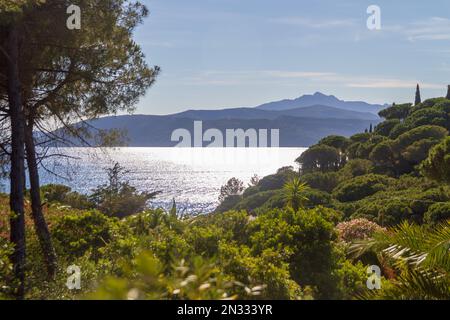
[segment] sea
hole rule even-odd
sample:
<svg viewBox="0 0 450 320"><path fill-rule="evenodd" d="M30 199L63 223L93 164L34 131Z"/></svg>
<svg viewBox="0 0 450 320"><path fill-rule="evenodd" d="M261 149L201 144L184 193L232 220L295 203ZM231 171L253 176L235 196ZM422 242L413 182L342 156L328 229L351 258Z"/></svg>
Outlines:
<svg viewBox="0 0 450 320"><path fill-rule="evenodd" d="M140 191L161 191L160 195L150 203L150 207L169 209L175 200L179 212L189 214L200 214L212 212L217 207L220 189L229 179L234 177L240 179L247 186L253 176L263 177L277 172L279 168L287 166L296 167L295 161L307 148L134 148L61 148L48 150L47 159L43 161L40 170L41 185L55 183L67 185L75 191L88 195L94 188L107 182L107 169L113 167L116 162L125 169L124 179ZM8 192L8 181L3 181L3 192Z"/></svg>

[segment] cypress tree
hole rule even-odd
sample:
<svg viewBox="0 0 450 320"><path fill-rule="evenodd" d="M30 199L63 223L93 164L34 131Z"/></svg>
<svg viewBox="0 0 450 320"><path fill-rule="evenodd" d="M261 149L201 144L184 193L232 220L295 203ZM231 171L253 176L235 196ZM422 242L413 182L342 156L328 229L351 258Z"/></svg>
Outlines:
<svg viewBox="0 0 450 320"><path fill-rule="evenodd" d="M449 99L450 101L450 85L448 85L448 91L447 92L446 99Z"/></svg>
<svg viewBox="0 0 450 320"><path fill-rule="evenodd" d="M415 101L415 105L417 105L421 103L421 97L419 84L417 84L416 93Z"/></svg>

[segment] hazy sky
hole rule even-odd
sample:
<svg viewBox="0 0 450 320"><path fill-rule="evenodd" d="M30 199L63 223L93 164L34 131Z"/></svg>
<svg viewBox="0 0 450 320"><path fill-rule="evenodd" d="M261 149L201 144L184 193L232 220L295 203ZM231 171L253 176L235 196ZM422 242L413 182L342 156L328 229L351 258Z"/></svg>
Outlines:
<svg viewBox="0 0 450 320"><path fill-rule="evenodd" d="M423 97L443 96L450 81L450 0L424 1L420 0L216 0L144 0L150 11L150 15L136 33L136 41L141 44L150 65L160 65L162 72L155 85L140 102L137 112L148 114L168 114L189 109L253 106L275 100L292 98L317 91L334 95L345 100L363 100L375 103L412 102L416 83L421 83ZM366 24L368 16L366 9L374 3L381 8L381 31L369 31Z"/></svg>

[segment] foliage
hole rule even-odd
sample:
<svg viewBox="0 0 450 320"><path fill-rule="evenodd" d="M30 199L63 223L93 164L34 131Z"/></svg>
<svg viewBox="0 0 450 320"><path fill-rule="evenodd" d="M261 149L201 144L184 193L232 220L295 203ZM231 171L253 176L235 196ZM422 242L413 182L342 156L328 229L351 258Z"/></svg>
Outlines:
<svg viewBox="0 0 450 320"><path fill-rule="evenodd" d="M228 197L231 196L241 195L244 190L244 183L238 179L236 178L231 178L227 183L226 185L222 186L220 192L219 201L222 202Z"/></svg>
<svg viewBox="0 0 450 320"><path fill-rule="evenodd" d="M427 176L432 179L446 183L450 183L450 137L446 137L446 138L443 142L436 146L431 150L427 159L423 162L422 167L422 172Z"/></svg>
<svg viewBox="0 0 450 320"><path fill-rule="evenodd" d="M284 197L287 204L289 206L295 211L299 209L305 201L308 201L308 198L304 194L306 189L308 188L306 184L301 181L297 176L287 183L286 183L283 189L284 193Z"/></svg>
<svg viewBox="0 0 450 320"><path fill-rule="evenodd" d="M128 271L125 277L121 278L117 277L107 277L94 294L89 295L90 299L111 300L206 300L235 299L239 296L235 292L239 291L238 287L243 285L236 282L223 275L217 267L213 263L198 257L193 259L191 264L188 264L184 261L179 261L173 273L169 275L163 273L163 265L149 252L144 252L133 261L133 265L128 267ZM249 289L251 295L256 296L260 294L263 288L257 287Z"/></svg>
<svg viewBox="0 0 450 320"><path fill-rule="evenodd" d="M373 173L374 169L374 165L373 164L370 160L360 159L355 159L347 162L345 166L340 170L339 174L348 179L354 178L358 176L361 176Z"/></svg>
<svg viewBox="0 0 450 320"><path fill-rule="evenodd" d="M303 153L296 161L300 166L303 173L315 171L320 171L325 172L338 170L341 164L341 157L338 149L325 145L317 145L310 148Z"/></svg>
<svg viewBox="0 0 450 320"><path fill-rule="evenodd" d="M377 125L374 132L379 135L389 137L391 132L393 128L400 124L400 120L398 119L389 119Z"/></svg>
<svg viewBox="0 0 450 320"><path fill-rule="evenodd" d="M340 182L341 178L339 174L335 172L310 172L312 173L305 174L301 176L302 180L309 186L312 188L330 193L335 189Z"/></svg>
<svg viewBox="0 0 450 320"><path fill-rule="evenodd" d="M62 185L57 185L52 184L41 187L41 192L43 195L43 199L48 203L59 203L77 209L85 210L94 208L94 204L91 202L87 196L73 191L69 187Z"/></svg>
<svg viewBox="0 0 450 320"><path fill-rule="evenodd" d="M450 296L450 257L448 253L450 242L450 223L446 222L434 228L430 228L404 223L394 229L375 235L374 239L354 245L353 252L360 254L367 251L374 250L389 259L391 265L399 275L387 286L365 297L370 298L385 299L432 300L437 299L448 300Z"/></svg>
<svg viewBox="0 0 450 320"><path fill-rule="evenodd" d="M439 202L430 206L428 210L425 214L425 221L427 224L434 225L444 222L446 220L450 220L450 202Z"/></svg>
<svg viewBox="0 0 450 320"><path fill-rule="evenodd" d="M287 182L295 176L298 174L292 170L292 168L288 167L290 168L285 168L282 170L280 169L276 174L267 176L261 179L259 182L258 186L260 191L266 191L273 190L282 189Z"/></svg>
<svg viewBox="0 0 450 320"><path fill-rule="evenodd" d="M364 198L386 189L387 185L394 179L381 175L369 174L370 175L359 176L349 180L342 183L335 189L333 193L338 200L344 202L355 201L360 200Z"/></svg>
<svg viewBox="0 0 450 320"><path fill-rule="evenodd" d="M333 272L338 268L336 252L333 247L333 242L336 237L332 222L328 220L328 216L325 209L319 208L312 210L300 210L296 212L289 210L273 210L265 213L252 222L249 227L252 233L251 239L252 249L258 256L268 249L278 251L289 264L289 269L294 280L302 286L316 287L318 291L317 298L332 298L336 293L338 280Z"/></svg>
<svg viewBox="0 0 450 320"><path fill-rule="evenodd" d="M52 229L52 234L61 250L63 250L69 255L76 257L80 257L84 255L90 250L93 258L99 257L99 249L105 247L108 242L112 241L114 237L118 236L119 232L117 221L108 217L97 211L88 211L80 215L67 215L60 218L56 223Z"/></svg>
<svg viewBox="0 0 450 320"><path fill-rule="evenodd" d="M107 169L108 179L108 184L97 187L89 198L98 210L110 216L115 217L122 218L144 211L147 207L148 201L155 198L160 192L137 192L136 188L132 186L126 181L121 181L126 173L123 167L116 163L113 168Z"/></svg>
<svg viewBox="0 0 450 320"><path fill-rule="evenodd" d="M388 120L402 120L407 118L411 110L412 105L411 104L407 104L395 105L394 103L394 105L388 108L383 110L379 113L380 117L382 117Z"/></svg>

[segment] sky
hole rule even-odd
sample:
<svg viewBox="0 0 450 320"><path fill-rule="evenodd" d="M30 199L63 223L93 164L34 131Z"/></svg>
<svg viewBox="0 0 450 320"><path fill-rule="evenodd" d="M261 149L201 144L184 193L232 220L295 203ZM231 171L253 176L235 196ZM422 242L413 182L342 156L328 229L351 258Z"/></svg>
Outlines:
<svg viewBox="0 0 450 320"><path fill-rule="evenodd" d="M294 98L319 91L346 100L362 100L372 103L413 102L416 83L420 83L423 98L445 95L447 86L450 82L450 0L424 1L420 0L179 0L143 0L151 14L135 32L135 41L141 45L149 65L159 65L162 71L155 84L139 102L136 112L143 114L171 114L190 109L216 109L253 106L272 101ZM367 8L371 5L378 5L381 11L381 30L369 30L367 26Z"/></svg>

